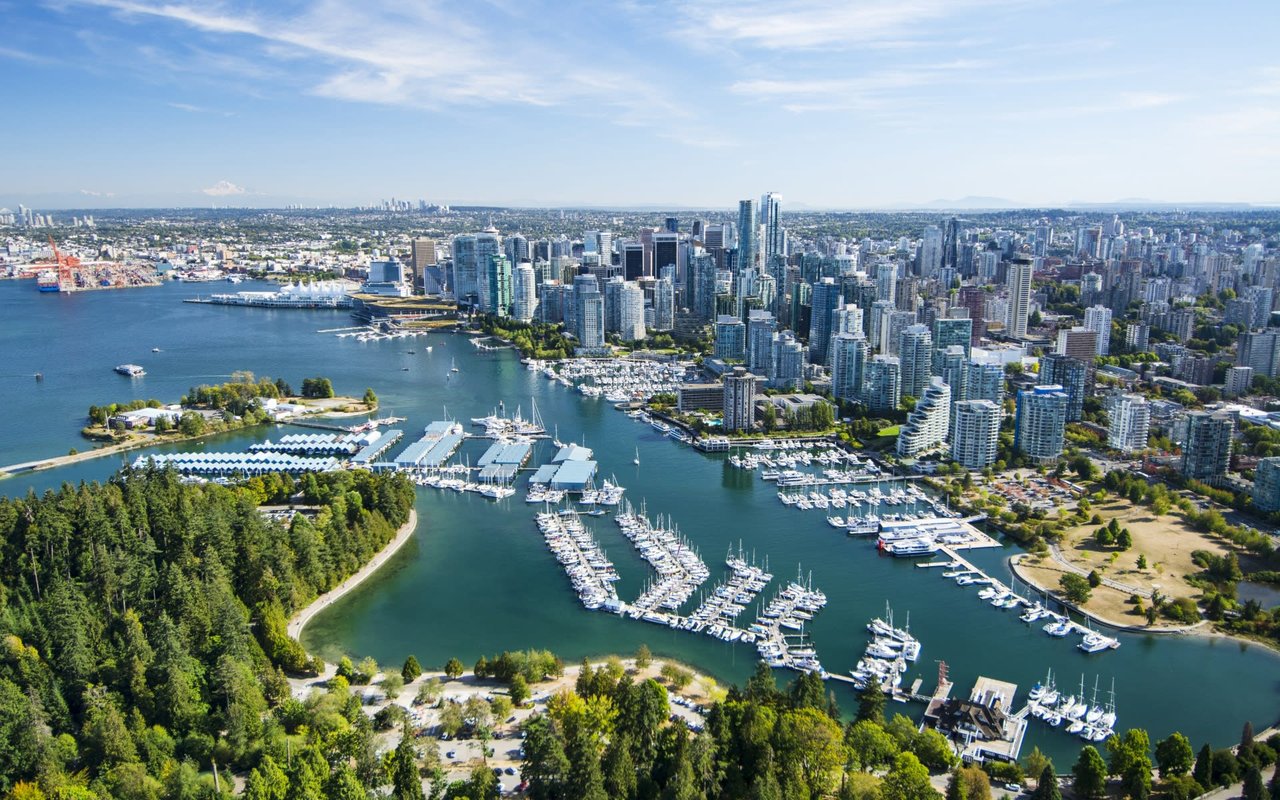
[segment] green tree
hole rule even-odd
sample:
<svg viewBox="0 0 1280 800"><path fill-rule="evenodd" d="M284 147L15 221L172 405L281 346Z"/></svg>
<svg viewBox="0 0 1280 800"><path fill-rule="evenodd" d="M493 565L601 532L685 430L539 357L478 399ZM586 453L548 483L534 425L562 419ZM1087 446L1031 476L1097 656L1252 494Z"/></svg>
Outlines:
<svg viewBox="0 0 1280 800"><path fill-rule="evenodd" d="M647 669L652 662L652 655L648 646L642 643L637 649L634 659L636 667L642 670Z"/></svg>
<svg viewBox="0 0 1280 800"><path fill-rule="evenodd" d="M1072 770L1073 778L1073 788L1076 796L1085 800L1093 800L1105 796L1107 768L1106 764L1096 749L1090 745L1086 745L1082 749L1079 757Z"/></svg>
<svg viewBox="0 0 1280 800"><path fill-rule="evenodd" d="M463 674L464 668L461 661L455 657L451 657L446 663L444 669L445 676L452 680L456 680Z"/></svg>
<svg viewBox="0 0 1280 800"><path fill-rule="evenodd" d="M897 756L893 767L885 777L882 789L882 800L938 800L939 794L931 785L928 771L911 752L903 752Z"/></svg>
<svg viewBox="0 0 1280 800"><path fill-rule="evenodd" d="M396 800L425 800L419 768L410 738L406 735L401 740L391 755L388 771L392 786L392 797Z"/></svg>
<svg viewBox="0 0 1280 800"><path fill-rule="evenodd" d="M884 721L883 711L885 702L885 695L881 690L878 678L872 677L864 690L860 693L858 709L854 718L858 721L869 721L878 725L883 725Z"/></svg>
<svg viewBox="0 0 1280 800"><path fill-rule="evenodd" d="M899 752L899 747L895 739L879 725L869 720L861 720L852 724L846 733L846 743L849 749L853 765L858 769L865 771L876 770L891 765Z"/></svg>
<svg viewBox="0 0 1280 800"><path fill-rule="evenodd" d="M1037 747L1033 747L1033 751L1022 760L1026 775L1038 776L1043 773L1046 766L1052 768L1052 761Z"/></svg>
<svg viewBox="0 0 1280 800"><path fill-rule="evenodd" d="M401 676L406 683L412 682L421 676L423 670L415 656L411 654L406 659L401 671Z"/></svg>
<svg viewBox="0 0 1280 800"><path fill-rule="evenodd" d="M1192 773L1193 779L1201 786L1207 789L1213 785L1213 755L1211 746L1206 743L1200 750L1195 762Z"/></svg>
<svg viewBox="0 0 1280 800"><path fill-rule="evenodd" d="M1242 796L1243 800L1269 800L1269 793L1264 783L1259 767L1255 765L1250 767L1245 774L1243 784L1243 791Z"/></svg>
<svg viewBox="0 0 1280 800"><path fill-rule="evenodd" d="M1089 600L1091 593L1090 582L1084 577L1074 573L1067 573L1060 577L1059 582L1064 598L1075 605L1082 605Z"/></svg>
<svg viewBox="0 0 1280 800"><path fill-rule="evenodd" d="M1051 765L1047 763L1039 775L1036 789L1031 796L1031 800L1062 800L1061 792L1057 781L1057 777Z"/></svg>
<svg viewBox="0 0 1280 800"><path fill-rule="evenodd" d="M1156 749L1156 759L1162 778L1187 774L1193 766L1195 755L1188 738L1179 732L1175 732L1157 744Z"/></svg>
<svg viewBox="0 0 1280 800"><path fill-rule="evenodd" d="M372 388L366 388L362 400L365 405L375 409L378 405L378 397Z"/></svg>
<svg viewBox="0 0 1280 800"><path fill-rule="evenodd" d="M838 724L819 709L808 707L783 713L778 720L775 738L779 763L792 766L799 772L804 784L814 796L832 793L838 784L838 777L846 759L842 733Z"/></svg>
<svg viewBox="0 0 1280 800"><path fill-rule="evenodd" d="M513 703L518 707L522 706L529 700L530 692L527 683L522 675L517 675L511 679L509 687L509 694Z"/></svg>

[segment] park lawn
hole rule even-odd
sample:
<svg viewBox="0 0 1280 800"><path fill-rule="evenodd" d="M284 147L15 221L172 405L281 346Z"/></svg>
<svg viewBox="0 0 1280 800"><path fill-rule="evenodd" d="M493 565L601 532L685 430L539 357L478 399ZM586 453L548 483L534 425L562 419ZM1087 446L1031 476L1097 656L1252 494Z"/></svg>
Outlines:
<svg viewBox="0 0 1280 800"><path fill-rule="evenodd" d="M1096 569L1103 577L1150 592L1153 588L1170 599L1181 597L1197 598L1202 591L1186 582L1186 577L1203 571L1191 560L1193 550L1205 550L1220 555L1228 551L1222 542L1192 529L1178 513L1166 514L1157 518L1148 507L1136 505L1124 498L1093 506L1092 513L1097 512L1105 524L1115 517L1120 526L1129 529L1134 545L1126 551L1099 546L1092 538L1099 525L1087 524L1070 529L1064 533L1058 548L1071 563L1087 571ZM1103 585L1095 588L1085 608L1103 618L1122 624L1145 624L1144 618L1131 613L1133 606L1128 603L1129 594ZM1038 561L1024 559L1021 567L1036 583L1055 588L1064 571L1050 556ZM1140 554L1147 557L1147 569L1138 570L1137 561ZM1156 625L1170 624L1166 619Z"/></svg>
<svg viewBox="0 0 1280 800"><path fill-rule="evenodd" d="M881 437L897 437L900 432L900 425L893 425L879 430L877 435Z"/></svg>

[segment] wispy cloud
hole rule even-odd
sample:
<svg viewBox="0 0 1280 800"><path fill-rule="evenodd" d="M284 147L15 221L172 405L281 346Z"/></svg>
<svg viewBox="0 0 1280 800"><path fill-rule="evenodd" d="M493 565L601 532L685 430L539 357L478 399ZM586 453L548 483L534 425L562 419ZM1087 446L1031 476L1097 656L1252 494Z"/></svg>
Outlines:
<svg viewBox="0 0 1280 800"><path fill-rule="evenodd" d="M81 188L79 190L79 194L92 197L106 197L108 198L116 196L114 192L107 192L97 191Z"/></svg>
<svg viewBox="0 0 1280 800"><path fill-rule="evenodd" d="M184 102L170 102L166 104L171 108L188 113L195 114L207 114L228 117L235 116L235 112L218 110Z"/></svg>
<svg viewBox="0 0 1280 800"><path fill-rule="evenodd" d="M32 63L44 64L53 63L52 59L22 50L3 46L0 46L0 58Z"/></svg>
<svg viewBox="0 0 1280 800"><path fill-rule="evenodd" d="M203 194L214 197L223 197L228 196L243 195L247 193L245 187L238 185L224 179L217 182L211 186L200 190Z"/></svg>

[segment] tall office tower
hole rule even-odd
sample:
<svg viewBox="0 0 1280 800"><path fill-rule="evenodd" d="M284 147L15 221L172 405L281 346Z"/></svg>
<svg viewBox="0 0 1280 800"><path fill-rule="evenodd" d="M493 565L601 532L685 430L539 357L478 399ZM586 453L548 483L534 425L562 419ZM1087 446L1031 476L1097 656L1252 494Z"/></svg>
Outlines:
<svg viewBox="0 0 1280 800"><path fill-rule="evenodd" d="M625 282L621 277L617 276L603 282L604 308L604 326L606 334L613 333L620 333L622 326L622 289Z"/></svg>
<svg viewBox="0 0 1280 800"><path fill-rule="evenodd" d="M1254 376L1254 370L1248 366L1231 366L1226 373L1225 380L1224 395L1228 397L1236 397L1249 394Z"/></svg>
<svg viewBox="0 0 1280 800"><path fill-rule="evenodd" d="M1145 322L1133 322L1126 325L1126 332L1125 339L1126 349L1130 352L1143 352L1147 350L1149 346L1150 325Z"/></svg>
<svg viewBox="0 0 1280 800"><path fill-rule="evenodd" d="M943 234L942 251L942 269L947 270L957 270L959 265L959 222L957 218L951 217L945 222Z"/></svg>
<svg viewBox="0 0 1280 800"><path fill-rule="evenodd" d="M832 278L826 277L812 287L809 340L810 348L810 359L812 363L826 365L831 331L832 313L842 302L840 287Z"/></svg>
<svg viewBox="0 0 1280 800"><path fill-rule="evenodd" d="M475 264L477 285L475 291L477 305L484 307L493 295L493 291L489 285L491 258L496 255L502 256L502 238L496 234L485 232L476 235L475 250Z"/></svg>
<svg viewBox="0 0 1280 800"><path fill-rule="evenodd" d="M588 274L575 277L573 287L573 296L575 332L581 346L585 348L600 348L604 346L605 336L605 320L604 297L600 292L598 282L594 276Z"/></svg>
<svg viewBox="0 0 1280 800"><path fill-rule="evenodd" d="M509 261L513 264L518 264L525 261L530 261L530 254L529 243L526 237L521 234L517 233L507 237L504 243L504 252Z"/></svg>
<svg viewBox="0 0 1280 800"><path fill-rule="evenodd" d="M679 229L679 222L677 217L666 217L664 223L664 230L671 233L677 233Z"/></svg>
<svg viewBox="0 0 1280 800"><path fill-rule="evenodd" d="M476 299L479 282L476 258L476 247L477 237L471 233L455 236L452 242L453 268L452 288L459 303L468 302L467 297Z"/></svg>
<svg viewBox="0 0 1280 800"><path fill-rule="evenodd" d="M673 232L660 232L653 235L653 265L654 269L653 274L660 275L663 268L667 266L675 267L678 272L682 272L680 238L678 234Z"/></svg>
<svg viewBox="0 0 1280 800"><path fill-rule="evenodd" d="M1077 326L1069 329L1059 329L1055 351L1060 354L1067 355L1082 362L1086 366L1085 387L1086 396L1092 394L1095 384L1096 372L1097 332L1084 327Z"/></svg>
<svg viewBox="0 0 1280 800"><path fill-rule="evenodd" d="M770 192L762 195L760 207L760 222L764 237L762 245L763 263L766 267L771 263L774 256L781 255L785 257L785 244L783 228L780 223L780 212L781 194Z"/></svg>
<svg viewBox="0 0 1280 800"><path fill-rule="evenodd" d="M550 324L565 323L566 329L572 331L573 327L565 311L573 305L569 298L569 288L557 281L543 281L538 293L537 317L539 321Z"/></svg>
<svg viewBox="0 0 1280 800"><path fill-rule="evenodd" d="M483 303L483 311L501 317L509 316L512 302L512 268L511 263L504 255L494 254L489 257L486 282L487 293Z"/></svg>
<svg viewBox="0 0 1280 800"><path fill-rule="evenodd" d="M658 331L669 331L674 329L675 311L676 305L674 285L673 280L669 277L662 277L656 282L654 292L654 329Z"/></svg>
<svg viewBox="0 0 1280 800"><path fill-rule="evenodd" d="M927 326L917 324L906 327L901 334L898 350L901 366L901 391L903 395L919 398L929 384L932 373L933 340Z"/></svg>
<svg viewBox="0 0 1280 800"><path fill-rule="evenodd" d="M745 326L739 317L731 315L719 315L715 324L714 357L720 359L742 360L745 356Z"/></svg>
<svg viewBox="0 0 1280 800"><path fill-rule="evenodd" d="M896 290L898 274L898 267L896 262L886 261L876 263L875 272L876 300L888 301L896 304Z"/></svg>
<svg viewBox="0 0 1280 800"><path fill-rule="evenodd" d="M627 282L622 285L621 296L621 321L620 332L624 341L637 341L645 339L647 335L644 317L644 291L638 283L632 282Z"/></svg>
<svg viewBox="0 0 1280 800"><path fill-rule="evenodd" d="M1032 459L1043 460L1056 458L1062 454L1068 397L1062 386L1037 386L1018 392L1015 422L1015 447L1023 451Z"/></svg>
<svg viewBox="0 0 1280 800"><path fill-rule="evenodd" d="M897 357L878 355L871 358L864 368L863 402L870 411L877 412L892 411L898 408L901 396L900 385L900 362Z"/></svg>
<svg viewBox="0 0 1280 800"><path fill-rule="evenodd" d="M1186 477L1215 485L1227 474L1232 438L1234 434L1234 419L1228 412L1211 413L1203 411L1194 411L1186 416L1186 440L1182 445L1181 473Z"/></svg>
<svg viewBox="0 0 1280 800"><path fill-rule="evenodd" d="M965 400L952 404L951 453L952 460L969 470L980 470L992 465L997 460L999 428L1002 416L1002 407L988 400Z"/></svg>
<svg viewBox="0 0 1280 800"><path fill-rule="evenodd" d="M620 244L621 262L624 280L637 280L644 276L644 247L642 243L637 241L625 241Z"/></svg>
<svg viewBox="0 0 1280 800"><path fill-rule="evenodd" d="M750 310L746 324L747 347L746 362L747 369L757 375L767 375L771 374L773 355L773 337L777 330L777 322L772 313L764 310Z"/></svg>
<svg viewBox="0 0 1280 800"><path fill-rule="evenodd" d="M864 382L865 366L869 357L870 350L865 336L859 331L840 333L833 337L831 357L831 371L832 393L838 400L855 401L860 399Z"/></svg>
<svg viewBox="0 0 1280 800"><path fill-rule="evenodd" d="M1005 397L1005 375L1003 366L997 363L990 364L971 361L967 368L967 375L965 383L965 400L986 399L1003 406Z"/></svg>
<svg viewBox="0 0 1280 800"><path fill-rule="evenodd" d="M714 314L717 270L714 258L708 253L696 253L692 259L691 269L694 275L692 303L690 309L699 320L710 321Z"/></svg>
<svg viewBox="0 0 1280 800"><path fill-rule="evenodd" d="M536 277L532 266L528 261L518 265L515 271L513 279L513 315L518 321L527 323L532 320L537 310L538 302L536 291Z"/></svg>
<svg viewBox="0 0 1280 800"><path fill-rule="evenodd" d="M1037 380L1037 385L1060 385L1069 397L1066 414L1067 422L1082 420L1082 408L1084 399L1088 393L1086 389L1087 371L1085 363L1069 356L1055 353L1042 356L1040 360L1040 369Z"/></svg>
<svg viewBox="0 0 1280 800"><path fill-rule="evenodd" d="M912 458L943 447L950 434L951 389L939 377L931 379L921 394L917 403L900 429L896 448L898 456Z"/></svg>
<svg viewBox="0 0 1280 800"><path fill-rule="evenodd" d="M1035 227L1034 234L1033 254L1037 257L1044 257L1048 255L1048 251L1051 245L1052 237L1053 233L1052 228L1047 221L1042 221Z"/></svg>
<svg viewBox="0 0 1280 800"><path fill-rule="evenodd" d="M723 429L727 431L737 431L752 430L755 421L754 417L757 377L749 372L744 367L738 366L733 369L732 373L725 376L723 380L724 388L723 411Z"/></svg>
<svg viewBox="0 0 1280 800"><path fill-rule="evenodd" d="M1014 338L1024 338L1027 333L1027 322L1030 310L1033 268L1033 261L1023 258L1014 260L1008 267L1006 284L1008 292L1008 309L1005 323L1007 335Z"/></svg>
<svg viewBox="0 0 1280 800"><path fill-rule="evenodd" d="M1111 332L1112 313L1110 309L1101 305L1086 308L1084 318L1084 327L1095 332L1097 336L1096 343L1096 355L1105 356L1109 354L1109 347Z"/></svg>
<svg viewBox="0 0 1280 800"><path fill-rule="evenodd" d="M943 231L936 226L927 226L924 230L917 254L918 269L916 273L925 278L934 278L938 276L943 266Z"/></svg>
<svg viewBox="0 0 1280 800"><path fill-rule="evenodd" d="M777 335L773 345L773 353L774 359L769 382L775 388L797 390L803 386L805 367L807 363L805 348L790 331L785 331Z"/></svg>
<svg viewBox="0 0 1280 800"><path fill-rule="evenodd" d="M416 275L421 276L426 267L437 265L438 261L437 243L435 239L418 237L411 240L411 251L412 265Z"/></svg>
<svg viewBox="0 0 1280 800"><path fill-rule="evenodd" d="M1148 445L1148 439L1151 409L1150 404L1144 396L1135 394L1114 395L1109 404L1108 443L1111 448L1129 453L1145 450Z"/></svg>
<svg viewBox="0 0 1280 800"><path fill-rule="evenodd" d="M868 325L868 334L869 342L873 348L880 351L884 351L884 344L881 338L881 334L886 324L886 318L895 312L895 307L891 301L883 300L877 300L871 306Z"/></svg>
<svg viewBox="0 0 1280 800"><path fill-rule="evenodd" d="M739 270L759 271L759 251L756 204L754 200L742 200L739 204L737 259L737 266Z"/></svg>
<svg viewBox="0 0 1280 800"><path fill-rule="evenodd" d="M969 372L969 361L965 354L964 349L958 345L952 345L942 350L934 350L934 374L942 378L952 391L952 402L960 402L968 397L967 383Z"/></svg>
<svg viewBox="0 0 1280 800"><path fill-rule="evenodd" d="M953 345L961 346L967 359L971 352L973 320L967 318L949 317L939 317L933 321L933 343L936 351L941 351Z"/></svg>
<svg viewBox="0 0 1280 800"><path fill-rule="evenodd" d="M1242 333L1238 340L1237 365L1252 367L1255 376L1260 375L1275 377L1280 373L1280 329L1269 328L1262 331Z"/></svg>

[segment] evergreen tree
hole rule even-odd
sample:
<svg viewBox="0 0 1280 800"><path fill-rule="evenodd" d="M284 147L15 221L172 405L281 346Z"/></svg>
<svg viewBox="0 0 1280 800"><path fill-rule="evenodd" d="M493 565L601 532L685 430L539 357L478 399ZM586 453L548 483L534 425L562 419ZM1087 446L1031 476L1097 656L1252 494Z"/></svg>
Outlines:
<svg viewBox="0 0 1280 800"><path fill-rule="evenodd" d="M1040 773L1036 789L1032 794L1032 800L1062 800L1061 792L1058 784L1057 777L1051 765L1046 765Z"/></svg>
<svg viewBox="0 0 1280 800"><path fill-rule="evenodd" d="M1249 768L1245 775L1243 783L1243 792L1242 796L1243 800L1268 800L1269 793L1265 787L1261 773L1257 765Z"/></svg>
<svg viewBox="0 0 1280 800"><path fill-rule="evenodd" d="M1081 751L1078 759L1072 771L1074 780L1073 785L1074 791L1077 797L1087 800L1104 796L1106 789L1106 764L1096 749L1090 745L1086 745Z"/></svg>
<svg viewBox="0 0 1280 800"><path fill-rule="evenodd" d="M409 683L421 676L423 670L415 656L410 654L405 661L401 671L401 675L405 682Z"/></svg>
<svg viewBox="0 0 1280 800"><path fill-rule="evenodd" d="M868 721L878 725L884 725L884 717L883 713L885 698L877 678L872 677L864 690L860 693L858 709L855 716L855 721Z"/></svg>
<svg viewBox="0 0 1280 800"><path fill-rule="evenodd" d="M1213 785L1213 755L1211 746L1205 743L1196 758L1192 774L1193 779L1202 787L1207 789Z"/></svg>
<svg viewBox="0 0 1280 800"><path fill-rule="evenodd" d="M425 800L423 788L416 757L410 737L406 734L392 753L388 769L393 788L391 796L396 800Z"/></svg>
<svg viewBox="0 0 1280 800"><path fill-rule="evenodd" d="M944 797L947 800L968 800L967 791L967 786L958 769L951 772Z"/></svg>

